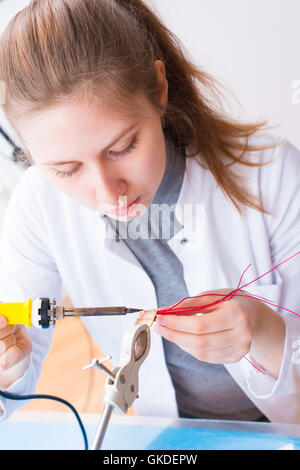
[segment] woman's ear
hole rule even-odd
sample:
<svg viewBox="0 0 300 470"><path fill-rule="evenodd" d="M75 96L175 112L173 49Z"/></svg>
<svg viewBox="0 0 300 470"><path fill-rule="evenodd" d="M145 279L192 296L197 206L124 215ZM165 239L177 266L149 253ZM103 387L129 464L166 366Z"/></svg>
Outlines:
<svg viewBox="0 0 300 470"><path fill-rule="evenodd" d="M161 106L165 109L167 107L168 97L168 82L166 78L166 73L164 64L161 60L157 60L155 61L155 65L157 76L158 81L160 88L160 102ZM164 110L163 113L161 114L164 114Z"/></svg>

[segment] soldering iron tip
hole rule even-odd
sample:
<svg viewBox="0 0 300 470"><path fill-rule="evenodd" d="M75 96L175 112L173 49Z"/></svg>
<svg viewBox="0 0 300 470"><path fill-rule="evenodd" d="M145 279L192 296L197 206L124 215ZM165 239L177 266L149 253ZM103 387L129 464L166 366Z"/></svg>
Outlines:
<svg viewBox="0 0 300 470"><path fill-rule="evenodd" d="M136 313L141 311L142 310L144 309L129 308L126 309L126 314L131 313Z"/></svg>

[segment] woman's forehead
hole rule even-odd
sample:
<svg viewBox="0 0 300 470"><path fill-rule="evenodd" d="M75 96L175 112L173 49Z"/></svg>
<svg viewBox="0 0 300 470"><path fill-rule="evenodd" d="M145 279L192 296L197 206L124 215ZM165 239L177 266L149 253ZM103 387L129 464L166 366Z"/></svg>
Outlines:
<svg viewBox="0 0 300 470"><path fill-rule="evenodd" d="M26 134L31 129L50 125L54 128L59 127L72 127L78 124L96 122L96 124L110 125L123 127L130 122L135 121L148 119L153 116L153 108L145 96L135 96L130 100L122 102L108 103L107 100L101 99L92 100L85 95L73 100L66 100L65 102L55 103L51 105L23 115L18 121L18 127L21 128L21 134Z"/></svg>

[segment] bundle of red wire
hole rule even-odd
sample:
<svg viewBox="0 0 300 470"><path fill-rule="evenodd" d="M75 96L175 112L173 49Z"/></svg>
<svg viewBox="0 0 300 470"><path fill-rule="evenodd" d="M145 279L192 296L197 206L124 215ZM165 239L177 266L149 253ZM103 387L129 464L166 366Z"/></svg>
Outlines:
<svg viewBox="0 0 300 470"><path fill-rule="evenodd" d="M283 264L287 262L296 256L300 254L300 251L299 251L265 273L240 287L240 285L243 277L248 268L251 266L251 262L244 271L241 276L237 287L226 295L209 293L210 294L202 294L198 296L190 297L186 297L174 305L169 308L164 309L160 309L158 312L159 315L169 315L189 313L194 311L197 312L200 310L231 299L232 297L237 296L250 297L261 301L270 305L287 311L294 314L300 318L300 315L293 311L289 309L275 304L269 300L264 298L260 296L248 295L238 292L264 276L273 271ZM205 305L190 307L182 308L178 307L181 303L188 299L198 298L208 296L216 296L221 297L214 302L209 303ZM264 374L265 373L249 361L249 359L245 357L245 359L253 365L259 371Z"/></svg>

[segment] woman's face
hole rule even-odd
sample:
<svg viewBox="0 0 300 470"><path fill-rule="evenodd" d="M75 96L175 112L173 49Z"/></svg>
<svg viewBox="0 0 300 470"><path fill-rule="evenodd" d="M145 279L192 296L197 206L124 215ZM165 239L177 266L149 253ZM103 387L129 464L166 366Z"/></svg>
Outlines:
<svg viewBox="0 0 300 470"><path fill-rule="evenodd" d="M57 188L84 206L120 220L131 220L148 209L161 182L165 170L166 154L165 138L162 129L161 116L150 104L146 98L140 96L135 104L140 109L135 118L122 118L109 116L98 106L92 105L87 101L76 102L62 105L34 113L18 125L21 136L35 164Z"/></svg>

